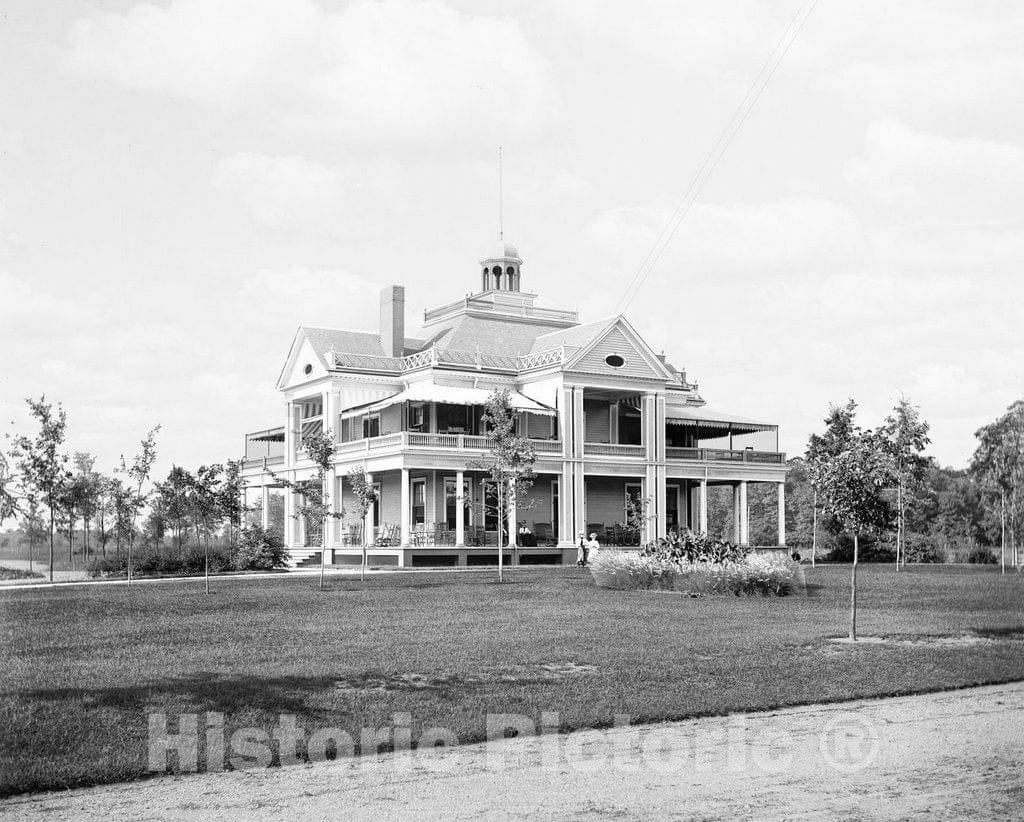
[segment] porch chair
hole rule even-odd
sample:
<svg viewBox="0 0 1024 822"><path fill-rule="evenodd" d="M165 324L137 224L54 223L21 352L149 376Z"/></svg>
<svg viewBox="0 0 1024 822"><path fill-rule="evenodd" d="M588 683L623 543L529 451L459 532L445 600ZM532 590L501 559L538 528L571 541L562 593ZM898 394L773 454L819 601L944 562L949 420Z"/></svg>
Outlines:
<svg viewBox="0 0 1024 822"><path fill-rule="evenodd" d="M552 538L551 529L551 524L546 522L535 522L533 528L533 532L536 538L538 545L546 545L551 542Z"/></svg>
<svg viewBox="0 0 1024 822"><path fill-rule="evenodd" d="M445 546L453 544L451 533L448 528L447 523L443 522L439 522L434 524L434 544L438 546Z"/></svg>

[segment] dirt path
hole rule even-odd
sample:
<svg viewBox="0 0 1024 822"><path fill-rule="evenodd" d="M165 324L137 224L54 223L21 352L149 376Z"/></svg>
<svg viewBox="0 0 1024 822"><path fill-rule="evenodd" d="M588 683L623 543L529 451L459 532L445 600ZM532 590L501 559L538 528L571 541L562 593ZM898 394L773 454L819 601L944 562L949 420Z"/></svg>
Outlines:
<svg viewBox="0 0 1024 822"><path fill-rule="evenodd" d="M432 818L465 819L522 817L587 819L608 816L619 819L682 818L890 819L895 818L1020 818L1024 804L1024 682L927 695L809 707L659 725L502 740L491 744L288 767L158 779L125 785L10 799L0 803L0 816L23 819L219 820Z"/></svg>

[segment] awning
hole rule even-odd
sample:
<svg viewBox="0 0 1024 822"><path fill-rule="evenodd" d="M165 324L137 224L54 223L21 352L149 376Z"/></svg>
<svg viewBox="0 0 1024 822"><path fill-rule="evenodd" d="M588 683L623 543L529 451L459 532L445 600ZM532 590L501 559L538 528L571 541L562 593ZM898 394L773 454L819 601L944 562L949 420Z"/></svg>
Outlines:
<svg viewBox="0 0 1024 822"><path fill-rule="evenodd" d="M283 428L278 430L259 433L249 436L250 441L257 442L284 442L285 437Z"/></svg>
<svg viewBox="0 0 1024 822"><path fill-rule="evenodd" d="M383 399L347 409L342 414L342 419L348 419L375 412L392 405L405 402L433 402L445 404L469 406L484 406L493 391L487 389L438 385L431 383L419 383ZM556 413L555 410L517 392L510 391L510 404L514 409L531 413L552 416Z"/></svg>
<svg viewBox="0 0 1024 822"><path fill-rule="evenodd" d="M734 433L775 430L777 425L715 410L706 406L697 407L693 406L667 406L666 411L666 420L667 424L684 425L698 425L702 428L719 428L726 431L731 427Z"/></svg>

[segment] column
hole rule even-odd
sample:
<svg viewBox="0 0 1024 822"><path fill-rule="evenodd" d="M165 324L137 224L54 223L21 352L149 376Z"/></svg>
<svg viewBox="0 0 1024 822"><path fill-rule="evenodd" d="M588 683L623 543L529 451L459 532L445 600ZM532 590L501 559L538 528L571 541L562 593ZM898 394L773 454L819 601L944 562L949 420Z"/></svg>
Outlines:
<svg viewBox="0 0 1024 822"><path fill-rule="evenodd" d="M465 507L466 501L464 498L464 472L460 469L456 474L456 523L455 542L457 547L464 547L465 543Z"/></svg>
<svg viewBox="0 0 1024 822"><path fill-rule="evenodd" d="M365 545L369 545L373 544L375 538L374 529L374 508L380 504L380 500L377 500L367 511L364 522L363 529L363 541ZM365 477L368 484L372 489L374 480L372 473L366 473Z"/></svg>
<svg viewBox="0 0 1024 822"><path fill-rule="evenodd" d="M749 526L748 515L747 492L747 481L743 480L740 484L740 499L739 503L740 509L740 545L749 545Z"/></svg>
<svg viewBox="0 0 1024 822"><path fill-rule="evenodd" d="M330 390L323 393L323 427L324 431L330 429L332 434L333 441L337 444L340 440L340 426L339 422L340 412L340 392L335 390Z"/></svg>
<svg viewBox="0 0 1024 822"><path fill-rule="evenodd" d="M778 543L781 547L786 545L786 524L785 501L785 482L778 482Z"/></svg>
<svg viewBox="0 0 1024 822"><path fill-rule="evenodd" d="M294 463L295 445L295 436L294 427L293 410L291 402L285 402L285 419L284 434L285 438L284 449L284 466L290 466Z"/></svg>
<svg viewBox="0 0 1024 822"><path fill-rule="evenodd" d="M324 481L324 500L327 505L327 509L330 514L337 513L340 507L338 496L336 470L333 465L325 474ZM332 564L334 560L334 547L337 543L336 531L339 520L332 516L326 516L322 527L327 529L325 533L325 563Z"/></svg>
<svg viewBox="0 0 1024 822"><path fill-rule="evenodd" d="M270 490L270 486L264 484L261 489L262 493L261 527L266 531L269 527L269 512Z"/></svg>
<svg viewBox="0 0 1024 822"><path fill-rule="evenodd" d="M741 535L740 528L740 496L738 484L733 482L732 489L733 533L732 538L733 544L740 544Z"/></svg>
<svg viewBox="0 0 1024 822"><path fill-rule="evenodd" d="M507 512L507 518L509 535L508 542L509 547L513 548L517 546L518 529L517 516L517 508L513 481L509 480L510 487L508 511ZM513 554L513 559L515 558L515 554Z"/></svg>
<svg viewBox="0 0 1024 822"><path fill-rule="evenodd" d="M702 534L708 534L708 516L707 493L707 479L700 479L699 526L699 532Z"/></svg>
<svg viewBox="0 0 1024 822"><path fill-rule="evenodd" d="M294 494L290 488L284 487L284 536L285 546L290 549L296 547L295 531L296 523L295 517Z"/></svg>
<svg viewBox="0 0 1024 822"><path fill-rule="evenodd" d="M401 493L400 500L401 504L400 523L400 542L403 547L410 545L411 531L411 490L410 486L411 482L409 469L401 468Z"/></svg>
<svg viewBox="0 0 1024 822"><path fill-rule="evenodd" d="M563 545L575 545L575 539L573 509L574 504L572 472L570 463L565 461L559 479L559 520L558 525L559 543Z"/></svg>

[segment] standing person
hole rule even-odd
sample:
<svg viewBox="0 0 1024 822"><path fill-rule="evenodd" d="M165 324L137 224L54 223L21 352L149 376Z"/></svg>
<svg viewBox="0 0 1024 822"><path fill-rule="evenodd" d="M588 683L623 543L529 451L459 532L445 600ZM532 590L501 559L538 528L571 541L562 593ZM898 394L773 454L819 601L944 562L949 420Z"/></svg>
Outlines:
<svg viewBox="0 0 1024 822"><path fill-rule="evenodd" d="M585 567L587 562L587 542L585 533L581 530L578 534L577 549L577 565L581 567Z"/></svg>
<svg viewBox="0 0 1024 822"><path fill-rule="evenodd" d="M589 540L586 545L586 550L585 554L587 561L595 557L600 548L600 543L598 542L596 533L591 533L589 536Z"/></svg>

